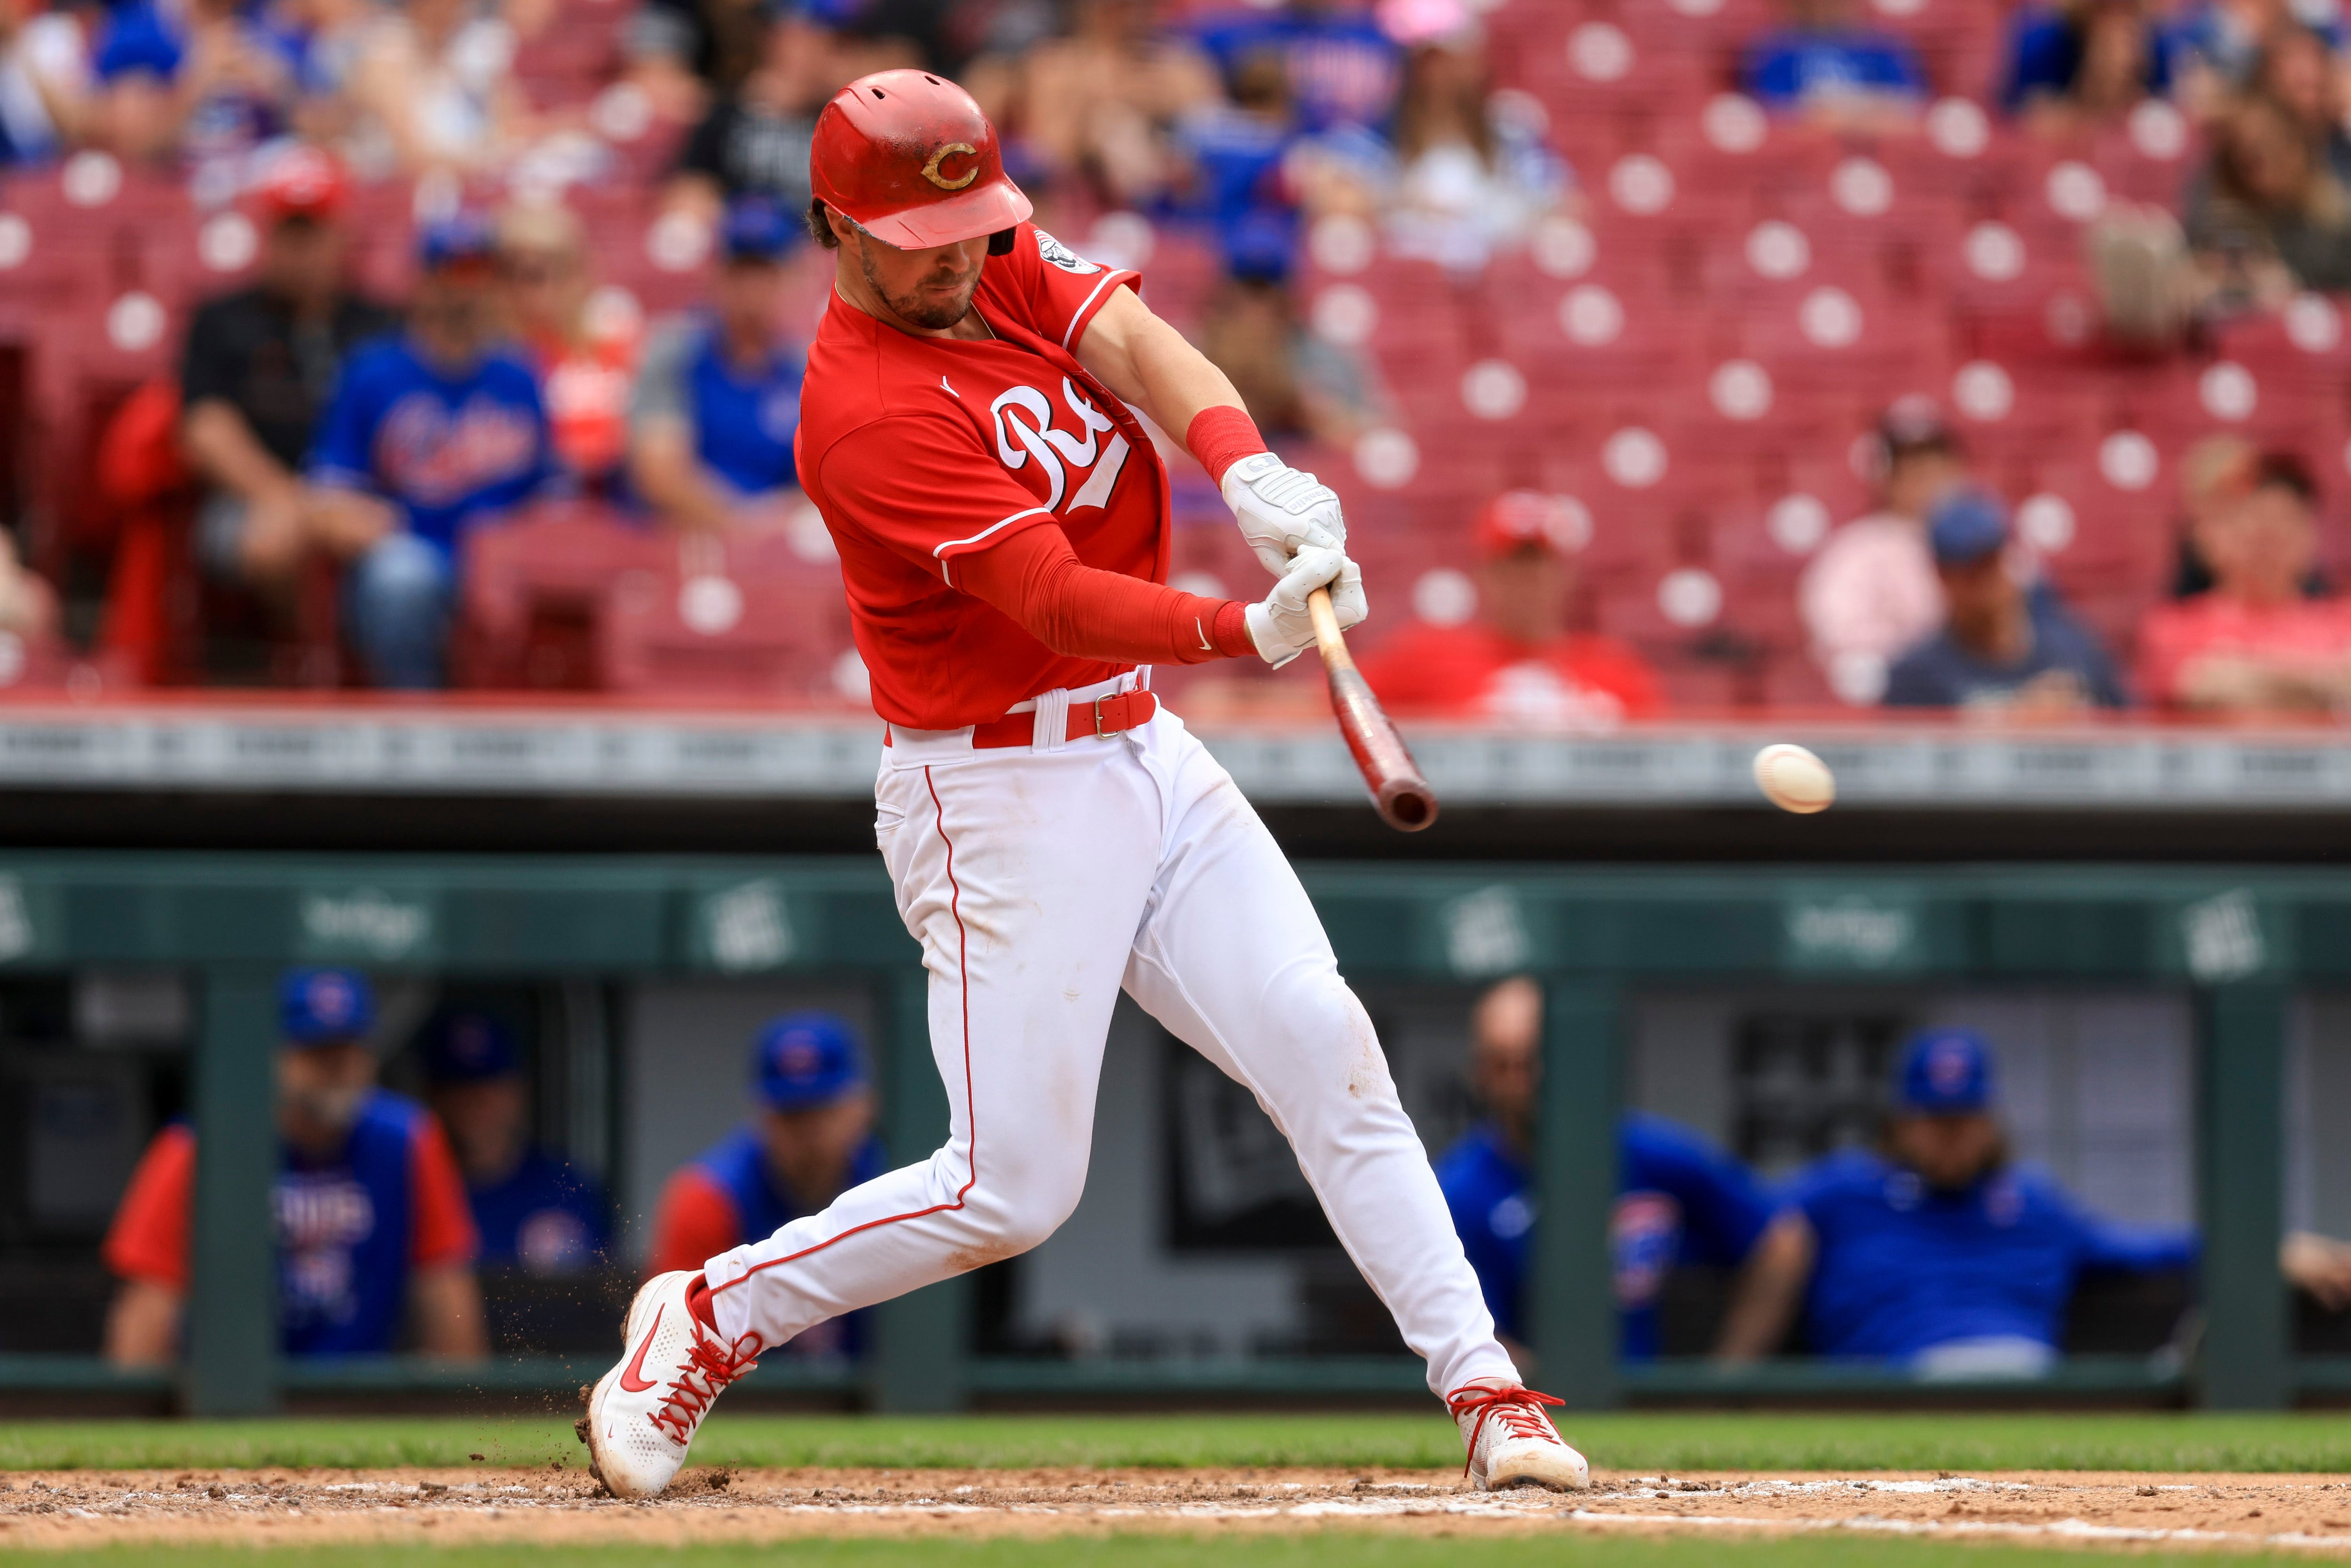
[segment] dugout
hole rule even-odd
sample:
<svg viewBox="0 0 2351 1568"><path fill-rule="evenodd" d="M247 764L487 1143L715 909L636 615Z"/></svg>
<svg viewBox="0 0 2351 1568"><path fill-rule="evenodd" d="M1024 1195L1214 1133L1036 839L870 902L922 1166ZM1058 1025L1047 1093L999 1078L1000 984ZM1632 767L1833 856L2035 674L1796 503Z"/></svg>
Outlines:
<svg viewBox="0 0 2351 1568"><path fill-rule="evenodd" d="M2298 997L2351 981L2351 875L2222 868L2158 872L2082 866L1849 871L1816 868L1558 871L1311 865L1304 873L1351 980L1461 987L1517 969L1541 974L1550 1000L1534 1331L1545 1383L1583 1406L1677 1397L1716 1400L1914 1398L1918 1386L1884 1372L1790 1361L1733 1375L1688 1360L1617 1366L1606 1234L1614 1184L1613 1117L1623 1095L1635 998L1779 986L1818 996L1931 984L2024 987L2055 994L2128 986L2175 998L2190 1032L2196 1212L2207 1232L2199 1333L2185 1356L2075 1356L2033 1385L1972 1386L1971 1396L2189 1401L2214 1407L2269 1407L2351 1389L2351 1361L2297 1354L2274 1250L2285 1210L2289 1027ZM152 854L25 852L0 855L0 969L18 978L87 970L180 976L193 1004L186 1100L200 1134L190 1343L176 1375L116 1374L85 1357L0 1353L0 1392L104 1391L223 1415L300 1401L392 1398L422 1393L569 1396L604 1356L510 1358L482 1368L400 1359L287 1363L275 1356L267 1207L272 982L286 963L348 961L386 977L538 977L578 993L617 980L797 978L862 998L881 1050L885 1136L902 1157L933 1147L945 1113L924 1030L923 977L879 867L869 861ZM1408 1396L1421 1386L1417 1364L1395 1358L1196 1355L1049 1359L971 1353L967 1280L882 1308L872 1354L860 1365L770 1364L749 1384L908 1410L983 1402L1212 1399L1284 1392L1318 1397ZM579 1094L609 1101L622 1087L609 1076Z"/></svg>

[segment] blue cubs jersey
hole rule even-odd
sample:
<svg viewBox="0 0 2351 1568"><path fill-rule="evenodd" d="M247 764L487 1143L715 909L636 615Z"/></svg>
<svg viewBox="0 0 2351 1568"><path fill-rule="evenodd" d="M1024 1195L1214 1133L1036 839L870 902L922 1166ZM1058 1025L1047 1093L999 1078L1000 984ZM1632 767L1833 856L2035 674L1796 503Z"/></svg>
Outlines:
<svg viewBox="0 0 2351 1568"><path fill-rule="evenodd" d="M1896 36L1859 30L1792 30L1768 35L1750 48L1741 72L1747 90L1771 110L1792 112L1813 98L1863 93L1921 96L1927 85L1917 57L1906 42Z"/></svg>
<svg viewBox="0 0 2351 1568"><path fill-rule="evenodd" d="M383 1353L392 1350L405 1310L415 1222L413 1163L426 1113L413 1102L380 1090L369 1096L338 1159L312 1165L290 1145L285 1145L271 1197L277 1243L282 1343L287 1354L297 1355Z"/></svg>
<svg viewBox="0 0 2351 1568"><path fill-rule="evenodd" d="M1676 1123L1636 1112L1620 1121L1618 1192L1610 1228L1613 1281L1620 1313L1623 1354L1632 1358L1652 1358L1659 1348L1658 1296L1677 1262L1729 1267L1741 1263L1768 1223L1772 1209L1744 1166ZM1522 1333L1525 1281L1536 1211L1531 1172L1517 1161L1495 1126L1480 1124L1438 1160L1436 1173L1497 1327L1514 1337Z"/></svg>
<svg viewBox="0 0 2351 1568"><path fill-rule="evenodd" d="M738 1242L764 1238L820 1206L805 1205L773 1181L758 1130L747 1124L704 1154L690 1167L704 1176L731 1204L738 1225ZM789 1343L792 1353L804 1354L859 1354L865 1343L867 1312L859 1311L818 1325ZM853 1157L847 1181L852 1187L872 1179L891 1168L880 1138L870 1135Z"/></svg>
<svg viewBox="0 0 2351 1568"><path fill-rule="evenodd" d="M1302 129L1316 132L1340 124L1383 128L1393 110L1401 80L1403 52L1367 13L1243 12L1210 18L1195 34L1198 43L1229 79L1241 63L1255 55L1272 54L1281 57Z"/></svg>
<svg viewBox="0 0 2351 1568"><path fill-rule="evenodd" d="M517 1267L533 1275L556 1276L578 1272L598 1262L611 1242L607 1207L601 1189L565 1164L533 1148L507 1179L491 1186L467 1186L467 1197L481 1240L480 1261L486 1265Z"/></svg>
<svg viewBox="0 0 2351 1568"><path fill-rule="evenodd" d="M805 364L804 350L780 347L756 373L746 375L729 361L716 329L704 326L688 373L697 453L704 463L722 476L739 495L755 496L797 484L793 445L799 421L799 396Z"/></svg>
<svg viewBox="0 0 2351 1568"><path fill-rule="evenodd" d="M534 497L556 474L549 423L532 370L508 351L493 352L462 373L451 374L428 362L403 334L360 348L347 361L310 457L310 476L319 484L371 491L399 507L411 530L445 553L453 553L468 527L510 510Z"/></svg>
<svg viewBox="0 0 2351 1568"><path fill-rule="evenodd" d="M1906 1359L1945 1343L1998 1337L2025 1339L2055 1348L2064 1310L2080 1272L2095 1269L2144 1271L2187 1268L2197 1255L2196 1238L2187 1229L2123 1227L2084 1211L2043 1170L2011 1165L1956 1193L1929 1189L1915 1173L1869 1152L1848 1151L1825 1157L1801 1174L1786 1191L1785 1202L1803 1213L1818 1237L1818 1255L1804 1307L1805 1333L1814 1353L1835 1356Z"/></svg>

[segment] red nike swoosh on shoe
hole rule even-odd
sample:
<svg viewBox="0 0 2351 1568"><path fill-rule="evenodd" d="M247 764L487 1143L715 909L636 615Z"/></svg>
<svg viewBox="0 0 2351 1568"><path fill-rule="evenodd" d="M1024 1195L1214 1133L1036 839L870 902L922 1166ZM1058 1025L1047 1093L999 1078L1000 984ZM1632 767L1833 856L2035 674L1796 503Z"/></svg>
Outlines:
<svg viewBox="0 0 2351 1568"><path fill-rule="evenodd" d="M631 1361L622 1373L618 1386L623 1391L633 1394L647 1391L654 1386L653 1382L640 1378L643 1360L657 1332L662 1313L665 1309L665 1303L657 1309L655 1318Z"/></svg>

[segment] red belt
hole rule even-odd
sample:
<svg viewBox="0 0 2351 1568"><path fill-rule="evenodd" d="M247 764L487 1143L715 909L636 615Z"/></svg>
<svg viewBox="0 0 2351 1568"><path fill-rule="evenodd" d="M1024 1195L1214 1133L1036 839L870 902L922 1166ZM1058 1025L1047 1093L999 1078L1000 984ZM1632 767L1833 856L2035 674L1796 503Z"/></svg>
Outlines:
<svg viewBox="0 0 2351 1568"><path fill-rule="evenodd" d="M1102 737L1132 730L1149 721L1156 712L1156 697L1149 691L1136 690L1110 695L1092 701L1072 701L1069 707L1065 740ZM974 726L972 742L974 748L1004 748L1032 746L1035 738L1034 713L1010 715Z"/></svg>

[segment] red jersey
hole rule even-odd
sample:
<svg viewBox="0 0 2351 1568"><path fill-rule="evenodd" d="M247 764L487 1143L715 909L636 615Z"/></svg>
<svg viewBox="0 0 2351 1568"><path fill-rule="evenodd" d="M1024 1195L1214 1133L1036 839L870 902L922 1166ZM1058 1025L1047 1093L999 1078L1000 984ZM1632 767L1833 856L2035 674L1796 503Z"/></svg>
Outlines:
<svg viewBox="0 0 2351 1568"><path fill-rule="evenodd" d="M2158 607L2147 615L2139 630L2139 689L2143 699L2157 706L2179 706L2180 678L2188 666L2209 655L2255 655L2269 659L2304 662L2313 668L2335 665L2351 651L2351 601L2305 600L2256 608L2208 592L2184 601Z"/></svg>
<svg viewBox="0 0 2351 1568"><path fill-rule="evenodd" d="M883 324L834 296L810 352L794 454L806 494L820 510L838 547L857 647L871 674L872 706L883 719L914 729L950 730L993 718L1039 692L1100 683L1133 666L1060 656L993 606L955 586L955 561L1029 527L1058 522L1082 565L1165 584L1169 558L1167 474L1138 417L1079 364L1073 351L1092 317L1118 287L1139 287L1139 274L1085 262L1032 224L1019 225L1009 255L987 258L972 307L994 335L980 340L912 336Z"/></svg>
<svg viewBox="0 0 2351 1568"><path fill-rule="evenodd" d="M1483 624L1441 627L1416 622L1398 632L1363 663L1363 674L1383 702L1395 711L1585 728L1610 728L1621 720L1653 716L1661 706L1654 676L1635 653L1609 638L1573 633L1531 647L1510 643Z"/></svg>

